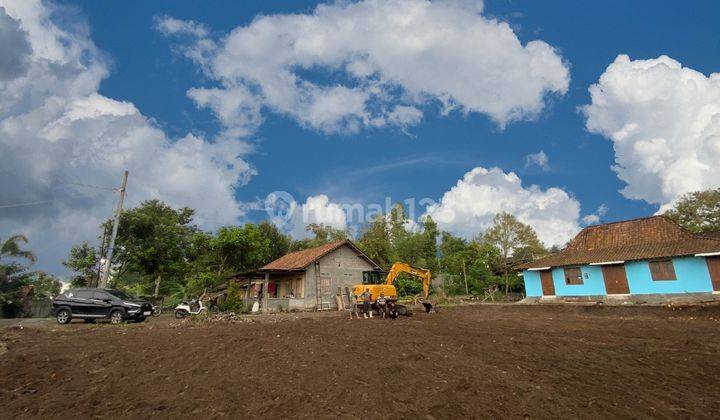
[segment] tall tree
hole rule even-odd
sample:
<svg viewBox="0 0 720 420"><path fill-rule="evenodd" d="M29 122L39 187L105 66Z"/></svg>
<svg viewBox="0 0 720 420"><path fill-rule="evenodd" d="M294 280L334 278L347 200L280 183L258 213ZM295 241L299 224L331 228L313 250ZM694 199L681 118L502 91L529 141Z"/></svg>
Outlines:
<svg viewBox="0 0 720 420"><path fill-rule="evenodd" d="M362 249L364 253L374 261L381 267L388 270L393 261L393 252L390 237L390 232L386 216L381 214L373 219L363 232L358 241L358 246Z"/></svg>
<svg viewBox="0 0 720 420"><path fill-rule="evenodd" d="M290 246L290 251L297 251L315 247L330 243L337 242L348 238L348 232L345 230L339 229L323 224L310 223L306 228L307 231L312 233L313 237L311 238L293 241Z"/></svg>
<svg viewBox="0 0 720 420"><path fill-rule="evenodd" d="M258 226L260 232L260 236L262 240L267 242L269 253L266 258L262 263L262 265L266 264L288 253L290 248L291 240L289 236L284 234L278 229L276 225L267 221L262 221Z"/></svg>
<svg viewBox="0 0 720 420"><path fill-rule="evenodd" d="M686 194L677 201L671 210L667 211L665 214L683 227L694 233L720 231L720 188Z"/></svg>
<svg viewBox="0 0 720 420"><path fill-rule="evenodd" d="M424 268L431 270L433 272L437 271L438 267L438 251L437 246L439 231L437 224L430 216L426 216L423 220L423 230L419 233L421 244L420 251L423 261Z"/></svg>
<svg viewBox="0 0 720 420"><path fill-rule="evenodd" d="M99 250L89 245L87 241L85 241L79 245L72 246L68 258L61 263L73 272L72 281L73 286L92 286L97 285L99 275L101 258Z"/></svg>
<svg viewBox="0 0 720 420"><path fill-rule="evenodd" d="M133 271L141 275L148 281L154 283L154 296L159 295L164 277L169 283L185 281L184 276L188 268L187 253L190 241L197 228L192 222L194 210L188 208L174 209L159 200L151 200L141 203L138 207L122 212L116 242L117 251L113 258L113 265L118 267L117 277L121 277L126 271ZM109 229L110 222L106 222L106 229Z"/></svg>
<svg viewBox="0 0 720 420"><path fill-rule="evenodd" d="M500 279L493 270L494 264L498 259L499 253L495 247L488 243L476 239L468 242L462 238L456 237L447 232L443 232L441 236L440 249L440 268L451 293L469 294L480 294L488 287L494 284L498 284Z"/></svg>
<svg viewBox="0 0 720 420"><path fill-rule="evenodd" d="M5 317L14 317L21 314L23 308L19 296L20 288L25 285L29 284L34 273L29 271L30 267L35 261L35 257L32 252L24 248L24 244L27 244L27 238L23 235L12 235L4 241L0 239L0 310Z"/></svg>
<svg viewBox="0 0 720 420"><path fill-rule="evenodd" d="M32 252L22 248L28 241L24 235L12 235L4 241L0 239L0 289L0 293L4 292L8 292L14 288L13 282L22 276L27 275L27 271L31 265L35 262L35 256Z"/></svg>
<svg viewBox="0 0 720 420"><path fill-rule="evenodd" d="M525 254L536 255L541 255L545 253L544 247L537 237L536 233L533 228L520 222L511 214L504 212L494 217L492 226L488 229L484 236L486 242L498 248L500 255L500 262L504 276L505 282L505 293L507 294L509 290L509 274L512 264L511 258L514 252L523 248Z"/></svg>
<svg viewBox="0 0 720 420"><path fill-rule="evenodd" d="M27 244L28 240L24 235L19 234L17 235L12 235L4 241L0 241L0 259L8 259L8 258L25 260L31 264L36 261L35 255L30 251L23 249L21 244Z"/></svg>
<svg viewBox="0 0 720 420"><path fill-rule="evenodd" d="M218 264L217 277L221 278L224 274L241 272L257 268L265 261L270 253L269 242L262 239L259 227L253 224L247 224L242 227L234 226L220 228L215 236L212 240L212 247L218 259Z"/></svg>

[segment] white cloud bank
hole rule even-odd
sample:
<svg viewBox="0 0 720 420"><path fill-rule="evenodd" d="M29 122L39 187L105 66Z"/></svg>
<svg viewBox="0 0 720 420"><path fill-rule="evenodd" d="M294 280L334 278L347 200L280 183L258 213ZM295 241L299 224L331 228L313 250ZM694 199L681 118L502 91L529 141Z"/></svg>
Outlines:
<svg viewBox="0 0 720 420"><path fill-rule="evenodd" d="M601 76L598 83L590 87L592 103L582 108L587 120L586 124L589 131L600 134L611 140L615 151L615 170L621 180L628 184L620 192L626 197L661 205L661 212L684 193L720 186L720 81L720 72L708 76L689 68L666 56L648 60L632 60L626 55L619 55Z"/></svg>
<svg viewBox="0 0 720 420"><path fill-rule="evenodd" d="M578 221L580 213L580 204L560 188L550 188L543 190L537 186L523 187L520 178L513 172L506 173L498 168L487 169L482 167L476 167L465 175L457 184L444 194L438 203L427 208L427 214L435 220L441 229L469 239L483 232L489 228L495 215L502 212L507 212L513 215L520 221L533 227L537 233L540 240L547 246L557 245L562 246L580 230Z"/></svg>
<svg viewBox="0 0 720 420"><path fill-rule="evenodd" d="M261 122L262 109L291 117L304 126L325 132L354 132L363 127L398 126L402 128L419 123L423 116L423 108L430 104L441 104L444 113L454 110L487 115L501 127L512 121L535 117L543 110L547 93L564 94L568 88L569 70L556 50L543 41L535 40L523 45L508 24L482 15L482 2L465 1L368 0L355 3L343 2L318 5L312 13L258 16L248 26L240 26L218 41L209 36L207 28L200 24L162 16L155 25L162 34L183 37L180 49L202 67L206 75L217 83L215 87L191 89L187 94L200 106L212 108L230 134L253 132Z"/></svg>
<svg viewBox="0 0 720 420"><path fill-rule="evenodd" d="M580 203L561 188L549 188L544 190L535 185L524 187L520 178L513 172L504 173L500 168L477 167L468 172L435 203L427 206L418 220L430 215L437 223L439 228L464 238L471 239L485 232L492 224L494 216L499 213L508 212L535 229L540 240L547 246L563 246L581 230L580 219L585 224L596 223L609 211L604 204L597 209L596 213L580 218ZM325 193L308 197L304 203L296 202L288 195L286 199L289 204L279 211L275 210L271 219L286 232L299 239L311 236L305 229L311 223L323 224L357 233L361 224L372 220L370 216L389 211L389 201L384 209L380 204L363 205L333 202ZM406 223L406 229L411 232L422 231L422 224L411 218Z"/></svg>
<svg viewBox="0 0 720 420"><path fill-rule="evenodd" d="M0 238L15 233L26 233L30 240L29 247L39 255L38 267L61 273L60 260L66 256L71 244L98 237L100 223L112 214L115 194L77 184L88 184L110 187L117 186L123 170L129 169L128 205L132 206L146 199L157 198L176 206L187 206L197 209L199 222L206 227L235 221L243 212L234 198L234 187L246 182L254 172L242 158L249 145L224 138L212 143L191 135L175 140L170 138L131 103L113 100L98 93L99 83L108 75L108 66L90 39L86 26L75 21L62 28L54 19L68 23L63 9L37 0L0 0L0 169ZM8 204L41 203L36 205L12 207Z"/></svg>

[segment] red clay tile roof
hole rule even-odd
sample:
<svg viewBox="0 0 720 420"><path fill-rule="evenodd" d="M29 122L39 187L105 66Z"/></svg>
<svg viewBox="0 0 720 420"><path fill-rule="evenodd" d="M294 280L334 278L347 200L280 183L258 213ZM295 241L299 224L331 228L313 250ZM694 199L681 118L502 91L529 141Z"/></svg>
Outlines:
<svg viewBox="0 0 720 420"><path fill-rule="evenodd" d="M317 247L308 249L287 254L271 262L260 269L260 271L284 271L303 270L312 263L327 254L345 245L349 246L354 251L362 258L369 262L374 267L378 267L376 263L359 250L350 240L346 240L323 245Z"/></svg>
<svg viewBox="0 0 720 420"><path fill-rule="evenodd" d="M715 239L720 240L720 231L714 231L712 232L706 232L697 234L697 236L699 236L705 238Z"/></svg>
<svg viewBox="0 0 720 420"><path fill-rule="evenodd" d="M651 217L586 227L561 251L555 254L521 265L520 269L575 265L616 261L623 261L692 255L700 253L720 252L720 240L704 236L692 234L664 216Z"/></svg>

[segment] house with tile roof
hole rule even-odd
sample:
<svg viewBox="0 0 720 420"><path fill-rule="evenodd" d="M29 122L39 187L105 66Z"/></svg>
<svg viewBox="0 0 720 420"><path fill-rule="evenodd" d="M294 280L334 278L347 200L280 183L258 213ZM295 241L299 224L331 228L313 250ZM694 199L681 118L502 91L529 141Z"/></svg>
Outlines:
<svg viewBox="0 0 720 420"><path fill-rule="evenodd" d="M287 254L269 263L255 272L245 276L247 285L246 304L249 308L257 298L258 294L262 293L264 310L289 310L330 309L337 308L336 296L340 289L363 283L364 273L380 270L379 266L365 254L350 240L345 240Z"/></svg>
<svg viewBox="0 0 720 420"><path fill-rule="evenodd" d="M586 227L561 252L521 265L527 296L544 298L563 297L591 297L701 293L718 293L720 289L720 236L713 234L694 234L684 229L665 216L655 216L644 218Z"/></svg>

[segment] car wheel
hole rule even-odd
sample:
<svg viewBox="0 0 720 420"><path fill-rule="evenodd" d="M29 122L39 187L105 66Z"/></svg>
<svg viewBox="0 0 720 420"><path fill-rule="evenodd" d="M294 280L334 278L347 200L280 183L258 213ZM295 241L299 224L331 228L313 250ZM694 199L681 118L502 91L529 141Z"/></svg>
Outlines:
<svg viewBox="0 0 720 420"><path fill-rule="evenodd" d="M95 319L84 319L84 322L87 323L95 323Z"/></svg>
<svg viewBox="0 0 720 420"><path fill-rule="evenodd" d="M115 309L111 312L109 317L111 324L118 324L122 323L124 319L123 312L120 310Z"/></svg>
<svg viewBox="0 0 720 420"><path fill-rule="evenodd" d="M72 319L71 312L67 309L60 309L57 313L56 318L58 323L61 324L68 324L71 320Z"/></svg>

